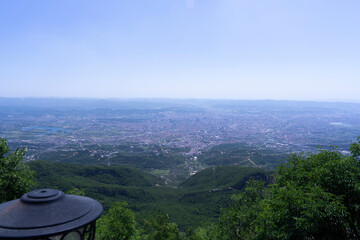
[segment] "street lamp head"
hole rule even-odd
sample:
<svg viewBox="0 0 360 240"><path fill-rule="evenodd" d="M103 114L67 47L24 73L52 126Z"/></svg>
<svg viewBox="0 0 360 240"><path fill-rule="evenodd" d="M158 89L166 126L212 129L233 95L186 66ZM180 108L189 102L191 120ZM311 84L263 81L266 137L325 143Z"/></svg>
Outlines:
<svg viewBox="0 0 360 240"><path fill-rule="evenodd" d="M90 198L81 196L71 195L65 195L62 191L51 189L40 189L25 194L19 199L7 202L0 205L0 240L7 239L25 239L67 240L93 240L95 236L95 223L102 213L103 209L100 203Z"/></svg>

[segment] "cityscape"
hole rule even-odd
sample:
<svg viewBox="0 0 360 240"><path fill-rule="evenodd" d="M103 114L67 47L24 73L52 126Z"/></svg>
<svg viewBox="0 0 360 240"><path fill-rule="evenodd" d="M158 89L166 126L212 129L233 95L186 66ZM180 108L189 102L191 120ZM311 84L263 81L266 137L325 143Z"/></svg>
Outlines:
<svg viewBox="0 0 360 240"><path fill-rule="evenodd" d="M156 153L160 152L167 154L179 153L183 156L195 157L215 146L223 144L241 143L261 149L284 153L301 152L316 152L320 147L327 148L337 146L340 151L346 152L349 144L355 141L360 134L360 104L346 103L299 102L283 101L233 101L199 100L158 100L146 101L124 100L120 101L112 100L107 101L91 100L52 99L53 104L48 104L46 99L27 100L25 105L18 99L4 99L0 101L2 107L0 119L0 133L2 138L6 138L11 146L24 146L28 148L27 160L37 160L42 153L57 151L66 151L89 150L93 156L98 155L104 158L108 158L120 152L115 146L124 145L130 145L129 152L136 147L155 145L160 147L151 149Z"/></svg>

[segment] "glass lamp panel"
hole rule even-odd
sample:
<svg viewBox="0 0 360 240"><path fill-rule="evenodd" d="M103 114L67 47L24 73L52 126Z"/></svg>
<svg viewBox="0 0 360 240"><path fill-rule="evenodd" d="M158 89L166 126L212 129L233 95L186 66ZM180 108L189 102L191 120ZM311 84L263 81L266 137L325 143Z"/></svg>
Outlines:
<svg viewBox="0 0 360 240"><path fill-rule="evenodd" d="M63 236L64 237L60 239L62 240L81 240L83 239L82 236L81 232L79 231L80 229L76 230L75 230L71 232L70 232Z"/></svg>
<svg viewBox="0 0 360 240"><path fill-rule="evenodd" d="M96 227L95 222L93 222L85 226L63 234L39 239L37 240L94 240L95 238L95 229Z"/></svg>
<svg viewBox="0 0 360 240"><path fill-rule="evenodd" d="M55 236L49 237L45 240L60 240L61 239L63 235L59 235Z"/></svg>

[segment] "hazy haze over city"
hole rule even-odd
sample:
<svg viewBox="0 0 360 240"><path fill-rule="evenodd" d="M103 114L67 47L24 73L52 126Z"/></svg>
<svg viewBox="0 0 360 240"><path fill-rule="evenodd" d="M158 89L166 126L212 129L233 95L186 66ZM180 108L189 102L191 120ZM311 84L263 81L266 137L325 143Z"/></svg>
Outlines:
<svg viewBox="0 0 360 240"><path fill-rule="evenodd" d="M84 97L107 98L181 98L321 100L360 101L360 44L360 2L355 0L344 1L312 0L297 1L225 0L93 1L37 1L14 0L0 2L0 97Z"/></svg>

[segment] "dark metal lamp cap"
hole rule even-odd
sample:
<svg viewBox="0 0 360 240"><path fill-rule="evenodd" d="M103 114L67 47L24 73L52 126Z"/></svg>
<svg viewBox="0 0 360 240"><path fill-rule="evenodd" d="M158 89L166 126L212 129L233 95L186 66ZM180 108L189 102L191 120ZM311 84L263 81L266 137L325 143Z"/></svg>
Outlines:
<svg viewBox="0 0 360 240"><path fill-rule="evenodd" d="M0 239L30 239L40 237L55 235L77 229L97 220L102 213L103 209L101 204L95 200L87 197L72 195L65 195L62 191L51 189L40 189L25 194L19 199L7 202L0 205Z"/></svg>

